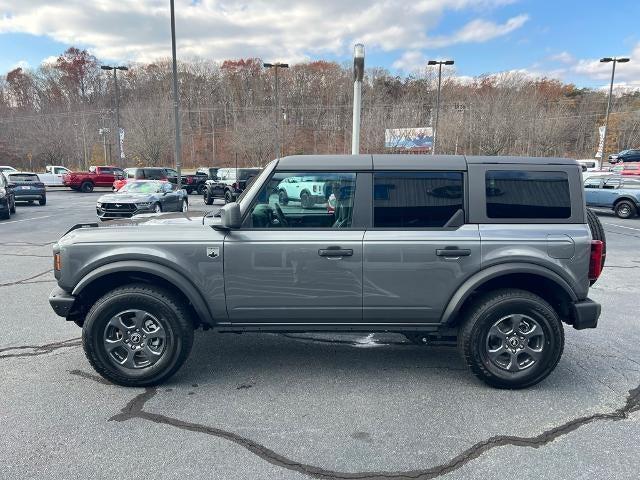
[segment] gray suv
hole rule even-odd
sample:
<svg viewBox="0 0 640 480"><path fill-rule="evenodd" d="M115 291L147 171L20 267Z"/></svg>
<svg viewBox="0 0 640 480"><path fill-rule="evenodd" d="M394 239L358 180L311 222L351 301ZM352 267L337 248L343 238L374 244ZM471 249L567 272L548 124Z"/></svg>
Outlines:
<svg viewBox="0 0 640 480"><path fill-rule="evenodd" d="M422 344L456 343L471 372L490 385L502 388L524 388L540 382L556 367L564 347L563 322L577 329L596 328L601 306L588 298L588 289L601 272L604 256L601 227L585 208L580 167L574 160L550 158L481 157L410 155L290 156L271 162L237 201L222 207L220 216L176 224L162 222L106 228L76 226L54 245L54 270L58 285L49 298L55 313L82 326L85 353L96 371L112 382L127 386L157 385L177 371L190 352L196 327L220 332L399 332ZM292 190L282 203L282 190L285 183L310 189L315 201L305 203Z"/></svg>

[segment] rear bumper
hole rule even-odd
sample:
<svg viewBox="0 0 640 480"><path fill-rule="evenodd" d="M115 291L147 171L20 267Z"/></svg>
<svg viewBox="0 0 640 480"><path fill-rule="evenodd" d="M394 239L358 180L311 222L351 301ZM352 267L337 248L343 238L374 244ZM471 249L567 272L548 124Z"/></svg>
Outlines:
<svg viewBox="0 0 640 480"><path fill-rule="evenodd" d="M49 302L52 308L57 315L66 318L71 310L74 304L76 297L75 297L64 290L56 286L49 296Z"/></svg>
<svg viewBox="0 0 640 480"><path fill-rule="evenodd" d="M16 201L37 200L44 199L46 196L46 192L42 191L31 191L29 192L15 192L14 195Z"/></svg>
<svg viewBox="0 0 640 480"><path fill-rule="evenodd" d="M587 299L572 304L573 327L578 330L590 328L596 328L601 311L601 305L587 298Z"/></svg>

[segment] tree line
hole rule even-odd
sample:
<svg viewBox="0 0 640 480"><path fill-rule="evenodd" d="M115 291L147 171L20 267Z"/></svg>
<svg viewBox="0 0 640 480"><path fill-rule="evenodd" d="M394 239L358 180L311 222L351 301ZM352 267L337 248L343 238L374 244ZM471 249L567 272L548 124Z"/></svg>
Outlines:
<svg viewBox="0 0 640 480"><path fill-rule="evenodd" d="M123 149L126 159L117 160L113 75L100 69L100 62L86 51L71 47L54 61L33 69L17 68L0 77L0 163L38 170L51 163L81 168L94 164L139 165L174 165L174 136L172 114L171 65L168 60L147 64L131 64L128 71L118 71L120 124L124 131ZM262 166L275 156L274 143L276 117L283 125L278 131L283 155L304 154L350 153L351 138L353 74L350 65L324 61L304 62L278 71L281 112L275 112L274 71L263 69L261 59L250 58L219 63L201 60L179 62L179 81L183 164L188 168L203 166ZM514 73L481 76L464 82L452 77L443 77L438 134L438 153L486 155L563 156L575 158L593 158L598 144L598 126L603 125L607 99L605 91L581 88L555 80ZM362 153L383 153L385 128L431 127L435 116L437 78L431 68L403 78L377 67L366 70L363 86L361 144ZM611 153L625 148L640 147L640 92L614 96L606 152Z"/></svg>

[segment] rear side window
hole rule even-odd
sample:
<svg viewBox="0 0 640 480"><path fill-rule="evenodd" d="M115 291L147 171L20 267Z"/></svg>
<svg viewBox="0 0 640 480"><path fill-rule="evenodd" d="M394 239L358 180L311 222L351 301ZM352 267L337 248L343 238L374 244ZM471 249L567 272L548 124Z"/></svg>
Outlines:
<svg viewBox="0 0 640 480"><path fill-rule="evenodd" d="M384 228L432 228L443 227L457 211L463 209L463 176L461 172L379 172L374 174L374 226Z"/></svg>
<svg viewBox="0 0 640 480"><path fill-rule="evenodd" d="M486 209L488 218L501 219L526 218L546 219L561 219L571 217L571 206L568 177L566 172L503 170L503 171L486 171Z"/></svg>
<svg viewBox="0 0 640 480"><path fill-rule="evenodd" d="M160 169L146 169L145 168L144 173L146 179L155 180L160 180L166 178L166 176L164 172Z"/></svg>
<svg viewBox="0 0 640 480"><path fill-rule="evenodd" d="M632 179L634 180L629 179L625 179L623 187L627 189L632 189L636 190L640 189L640 180Z"/></svg>

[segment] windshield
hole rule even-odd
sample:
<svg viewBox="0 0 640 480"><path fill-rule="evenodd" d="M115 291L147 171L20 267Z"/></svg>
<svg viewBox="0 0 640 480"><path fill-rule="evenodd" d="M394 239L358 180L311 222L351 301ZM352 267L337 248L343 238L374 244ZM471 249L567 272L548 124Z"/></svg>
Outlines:
<svg viewBox="0 0 640 480"><path fill-rule="evenodd" d="M23 173L19 173L17 174L9 174L10 180L16 182L38 182L40 181L39 177L35 174Z"/></svg>
<svg viewBox="0 0 640 480"><path fill-rule="evenodd" d="M277 164L277 160L273 160L265 167L259 175L255 178L250 187L245 189L242 193L235 201L240 204L242 214L244 214L245 210L249 207L254 196L259 191L261 186L273 170Z"/></svg>
<svg viewBox="0 0 640 480"><path fill-rule="evenodd" d="M128 183L119 190L118 193L124 192L131 193L157 193L162 191L163 186L164 182L146 181L144 182L132 182Z"/></svg>

